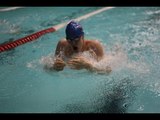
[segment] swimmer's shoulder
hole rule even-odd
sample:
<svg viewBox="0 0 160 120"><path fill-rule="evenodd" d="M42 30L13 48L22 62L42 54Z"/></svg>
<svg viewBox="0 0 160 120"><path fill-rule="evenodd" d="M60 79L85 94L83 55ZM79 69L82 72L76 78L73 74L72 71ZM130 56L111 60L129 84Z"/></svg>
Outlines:
<svg viewBox="0 0 160 120"><path fill-rule="evenodd" d="M58 45L63 46L65 46L69 43L65 40L67 39L61 39L58 43Z"/></svg>
<svg viewBox="0 0 160 120"><path fill-rule="evenodd" d="M85 40L85 43L86 47L95 46L93 47L100 46L101 46L101 43L97 40Z"/></svg>

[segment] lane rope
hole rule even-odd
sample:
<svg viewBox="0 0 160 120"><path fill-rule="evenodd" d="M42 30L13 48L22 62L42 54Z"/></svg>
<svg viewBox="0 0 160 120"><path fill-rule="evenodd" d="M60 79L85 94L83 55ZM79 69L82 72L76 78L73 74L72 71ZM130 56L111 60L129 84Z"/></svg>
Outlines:
<svg viewBox="0 0 160 120"><path fill-rule="evenodd" d="M69 22L65 22L60 24L59 24L55 26L45 29L30 35L19 39L5 44L1 44L0 47L0 53L14 48L19 46L28 42L30 42L37 39L38 38L45 34L49 33L54 32L64 27ZM87 19L87 18L97 14L106 10L108 10L113 8L115 7L106 7L102 8L98 10L92 12L82 16L75 19L74 20L78 22L83 19Z"/></svg>

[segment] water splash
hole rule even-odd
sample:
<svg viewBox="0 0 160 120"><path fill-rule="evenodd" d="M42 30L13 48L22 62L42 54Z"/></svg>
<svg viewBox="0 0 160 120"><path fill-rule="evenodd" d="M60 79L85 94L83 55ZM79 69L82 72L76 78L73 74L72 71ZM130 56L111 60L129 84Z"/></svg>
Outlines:
<svg viewBox="0 0 160 120"><path fill-rule="evenodd" d="M42 56L42 57L39 61L40 64L44 66L44 68L49 69L51 69L53 67L54 61L54 55L52 54L47 55L49 56Z"/></svg>
<svg viewBox="0 0 160 120"><path fill-rule="evenodd" d="M132 70L130 71L136 72L140 74L145 74L151 71L149 71L149 66L146 64L144 59L142 57L140 60L136 61L131 60L128 56L128 53L125 51L124 51L123 47L119 44L120 45L115 44L117 45L113 46L112 50L106 52L104 57L101 61L97 62L95 60L94 61L92 56L91 58L90 56L85 53L85 57L87 56L88 58L90 57L89 61L90 60L94 66L104 69L105 68L108 66L111 67L111 68L113 72L115 71L119 72L118 71L125 69Z"/></svg>
<svg viewBox="0 0 160 120"><path fill-rule="evenodd" d="M87 51L82 53L81 55L89 60L92 64L94 66L101 69L104 69L108 67L112 67L111 68L114 73L115 71L117 72L126 69L139 74L146 74L150 72L149 66L146 64L144 59L140 59L139 61L134 61L129 59L128 57L128 53L127 53L123 50L122 46L118 45L116 45L111 49L113 50L105 52L105 56L104 57L101 61L97 62L91 54ZM45 67L43 68L51 69L53 67L54 61L55 58L53 54L49 54L48 56L43 56L37 61L39 65L41 65ZM38 64L34 61L33 61L29 63L28 62L27 67L31 68L35 68L35 66L34 64Z"/></svg>
<svg viewBox="0 0 160 120"><path fill-rule="evenodd" d="M15 24L13 24L8 21L4 19L2 20L0 20L0 25L1 29L0 30L0 34L11 34L18 33L20 31L20 27Z"/></svg>

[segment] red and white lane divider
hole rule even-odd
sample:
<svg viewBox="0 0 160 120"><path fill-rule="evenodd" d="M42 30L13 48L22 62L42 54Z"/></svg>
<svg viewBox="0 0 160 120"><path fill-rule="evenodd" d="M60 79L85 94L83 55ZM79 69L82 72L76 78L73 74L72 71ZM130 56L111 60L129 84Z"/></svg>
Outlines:
<svg viewBox="0 0 160 120"><path fill-rule="evenodd" d="M0 45L0 52L1 52L12 49L16 47L31 41L35 40L41 36L47 33L53 32L56 30L53 28L47 28L49 29L42 30L40 31L25 37L20 39L16 40L15 41Z"/></svg>
<svg viewBox="0 0 160 120"><path fill-rule="evenodd" d="M43 30L40 31L25 37L20 39L16 40L15 41L0 45L0 53L5 51L8 50L12 49L16 47L31 41L35 40L41 36L48 33L57 31L58 30L64 27L68 22L64 22L64 23L59 24L50 28ZM104 8L97 10L82 16L75 19L74 20L78 22L79 21L83 19L87 19L87 18L99 13L109 9L113 8L115 7L104 7Z"/></svg>

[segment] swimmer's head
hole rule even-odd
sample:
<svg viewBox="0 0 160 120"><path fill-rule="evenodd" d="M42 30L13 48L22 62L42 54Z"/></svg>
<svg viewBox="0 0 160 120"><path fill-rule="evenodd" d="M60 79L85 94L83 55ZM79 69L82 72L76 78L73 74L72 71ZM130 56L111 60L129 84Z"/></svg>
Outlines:
<svg viewBox="0 0 160 120"><path fill-rule="evenodd" d="M76 40L75 39L80 37L84 35L83 29L81 25L78 23L74 21L70 21L72 22L69 22L67 26L65 31L66 33L66 39L72 40Z"/></svg>

